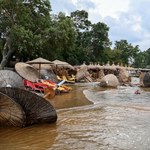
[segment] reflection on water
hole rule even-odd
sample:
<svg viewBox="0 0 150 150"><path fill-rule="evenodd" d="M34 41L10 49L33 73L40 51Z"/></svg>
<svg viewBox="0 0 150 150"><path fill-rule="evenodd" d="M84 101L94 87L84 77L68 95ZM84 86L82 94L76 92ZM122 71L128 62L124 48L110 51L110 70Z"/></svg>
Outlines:
<svg viewBox="0 0 150 150"><path fill-rule="evenodd" d="M150 142L150 97L150 89L140 88L136 86L130 87L120 87L117 89L104 89L90 83L91 84L85 84L73 85L73 92L59 96L57 96L51 101L53 105L57 110L58 116L58 120L56 124L50 124L36 125L25 128L0 128L0 149L4 149L8 150L13 149L24 149L28 150L32 149L55 150L68 150L72 149L83 150L139 150L149 150ZM136 95L134 91L139 90L141 94Z"/></svg>
<svg viewBox="0 0 150 150"><path fill-rule="evenodd" d="M29 127L23 128L13 128L15 127L0 128L0 149L3 150L18 150L25 149L32 150L30 149L39 150L44 150L49 148L55 143L55 139L57 136L57 131L56 124L50 124L52 125L46 124L42 124L38 125L34 125Z"/></svg>
<svg viewBox="0 0 150 150"><path fill-rule="evenodd" d="M66 93L59 95L55 96L51 101L50 99L51 104L55 107L53 108L59 109L66 108L70 108L79 106L83 106L88 105L93 103L87 99L86 98L84 94L83 95L83 90L87 88L88 87L82 86L72 86L72 91L70 93Z"/></svg>

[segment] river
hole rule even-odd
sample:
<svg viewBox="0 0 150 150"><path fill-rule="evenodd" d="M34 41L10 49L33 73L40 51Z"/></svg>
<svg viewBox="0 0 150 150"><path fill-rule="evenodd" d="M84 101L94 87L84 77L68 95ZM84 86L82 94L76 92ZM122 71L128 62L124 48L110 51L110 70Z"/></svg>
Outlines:
<svg viewBox="0 0 150 150"><path fill-rule="evenodd" d="M25 128L7 127L0 127L0 150L68 150L150 150L150 88L145 89L137 86L120 86L116 89L104 88L97 86L97 83L79 83L72 86L73 90L69 93L64 94L55 96L51 101L52 105L56 108L58 116L58 121L54 124L41 124L30 126ZM136 89L140 91L140 94L135 94ZM138 81L135 77L131 81L136 82Z"/></svg>

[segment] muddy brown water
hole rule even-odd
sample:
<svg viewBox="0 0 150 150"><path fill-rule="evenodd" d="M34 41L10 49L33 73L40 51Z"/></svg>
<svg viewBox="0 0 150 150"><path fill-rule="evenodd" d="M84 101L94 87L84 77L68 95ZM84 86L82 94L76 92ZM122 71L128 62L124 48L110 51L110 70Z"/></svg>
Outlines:
<svg viewBox="0 0 150 150"><path fill-rule="evenodd" d="M73 91L62 95L55 96L55 98L51 100L52 105L56 108L58 116L57 124L43 124L35 125L24 128L4 127L0 127L0 150L68 150L150 150L150 88L141 88L137 86L129 87L131 86L121 86L116 89L105 89L98 86L97 87L97 83L79 83L81 84L72 85ZM140 94L135 94L136 89L140 91ZM132 81L138 81L135 77Z"/></svg>

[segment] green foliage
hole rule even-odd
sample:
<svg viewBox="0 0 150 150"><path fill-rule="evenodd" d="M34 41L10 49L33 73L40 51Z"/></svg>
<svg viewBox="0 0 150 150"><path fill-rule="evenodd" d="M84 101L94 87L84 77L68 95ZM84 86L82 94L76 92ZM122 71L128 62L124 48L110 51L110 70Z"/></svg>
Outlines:
<svg viewBox="0 0 150 150"><path fill-rule="evenodd" d="M109 61L110 63L131 64L136 67L140 66L142 67L146 66L150 66L150 49L144 52L140 52L139 46L133 46L125 40L116 41L114 49L110 49L111 43L108 36L109 28L105 23L101 22L96 23L92 24L88 17L88 13L84 10L78 10L73 12L68 16L61 12L57 15L53 14L54 15L50 14L51 8L49 0L0 0L0 47L1 53L0 58L2 61L1 63L4 67L6 64L6 60L9 60L14 55L21 60L25 61L40 57L51 60L58 59L66 61L74 65L78 65L84 63L95 62L106 63Z"/></svg>
<svg viewBox="0 0 150 150"><path fill-rule="evenodd" d="M143 52L140 52L136 58L136 60L134 64L133 65L138 68L140 67L141 68L149 68L150 70L150 49L147 50Z"/></svg>
<svg viewBox="0 0 150 150"><path fill-rule="evenodd" d="M133 46L126 41L128 40L119 40L121 41L116 41L115 46L115 48L114 49L118 51L120 51L118 57L115 58L122 61L121 62L124 64L128 64L126 65L132 64L135 60L135 58L139 52L140 51L138 46Z"/></svg>
<svg viewBox="0 0 150 150"><path fill-rule="evenodd" d="M50 29L49 42L49 47L53 52L54 53L50 55L54 55L53 58L54 59L59 59L64 60L68 61L67 60L74 49L75 39L76 35L76 31L74 29L74 25L71 19L63 13L59 13L57 17L57 15L55 16L54 17L52 22L53 24Z"/></svg>
<svg viewBox="0 0 150 150"><path fill-rule="evenodd" d="M150 69L150 47L145 53L145 63L148 69L149 67Z"/></svg>
<svg viewBox="0 0 150 150"><path fill-rule="evenodd" d="M71 13L71 17L74 22L76 31L77 31L76 45L76 49L78 49L82 55L79 55L78 58L79 62L88 61L86 62L93 61L103 61L104 52L105 48L109 47L111 44L108 37L108 33L109 29L106 24L99 22L95 24L91 24L91 23L88 19L88 14L86 11L82 10L81 11L77 10L77 11ZM84 56L84 60L83 61L83 56ZM80 58L81 56L82 58Z"/></svg>
<svg viewBox="0 0 150 150"><path fill-rule="evenodd" d="M102 62L103 61L103 57L102 57L104 53L104 50L111 45L111 44L108 37L108 33L109 29L106 24L99 22L97 23L92 25L92 28L90 34L91 32L91 45L94 57L95 57L95 61L98 61Z"/></svg>
<svg viewBox="0 0 150 150"><path fill-rule="evenodd" d="M140 52L136 55L135 60L133 64L133 67L138 68L145 68L146 65L145 60L145 53L141 52Z"/></svg>
<svg viewBox="0 0 150 150"><path fill-rule="evenodd" d="M1 52L5 51L5 53L7 53L14 50L13 54L20 58L21 59L26 60L32 58L36 56L37 57L42 54L43 46L45 38L48 36L47 27L48 29L51 23L50 14L51 13L49 13L51 9L50 4L48 0L43 0L45 1L39 0L26 1L20 0L1 0L0 5L0 19L1 17L0 26L0 30L3 36L1 36L1 40L3 40L3 46L8 44L6 43L8 38L9 40L10 38L11 44L5 50L1 48Z"/></svg>
<svg viewBox="0 0 150 150"><path fill-rule="evenodd" d="M91 23L88 19L88 12L87 12L84 10L77 10L73 12L71 12L71 17L75 25L76 30L79 32L82 30L82 31L89 30L89 28L91 24Z"/></svg>

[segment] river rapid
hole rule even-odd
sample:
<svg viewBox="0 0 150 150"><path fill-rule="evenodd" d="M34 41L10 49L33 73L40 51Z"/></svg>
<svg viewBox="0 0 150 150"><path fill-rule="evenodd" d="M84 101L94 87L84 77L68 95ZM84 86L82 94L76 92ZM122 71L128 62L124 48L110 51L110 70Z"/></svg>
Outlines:
<svg viewBox="0 0 150 150"><path fill-rule="evenodd" d="M136 86L137 78L133 78L132 81L136 85L132 86L120 86L116 89L104 88L98 86L97 83L80 83L73 85L71 85L73 89L70 93L55 96L51 101L51 104L56 108L58 116L58 121L54 124L41 124L30 126L25 128L7 127L0 127L0 150L68 150L150 150L150 88L141 88ZM134 94L138 89L141 94Z"/></svg>

